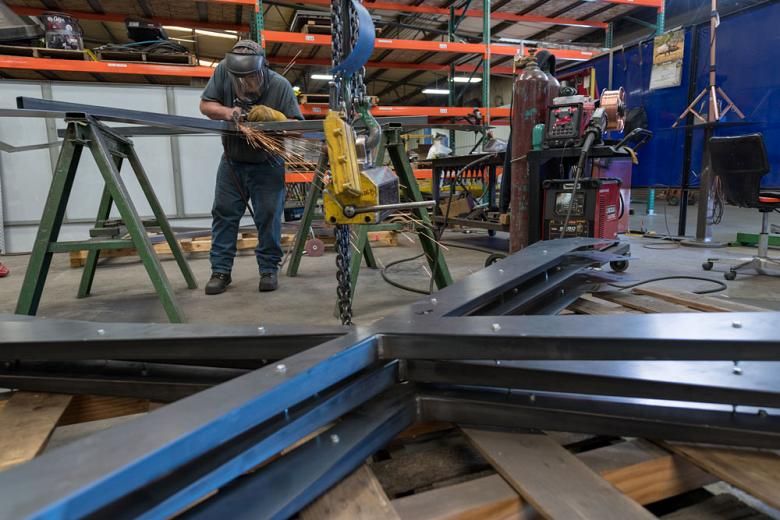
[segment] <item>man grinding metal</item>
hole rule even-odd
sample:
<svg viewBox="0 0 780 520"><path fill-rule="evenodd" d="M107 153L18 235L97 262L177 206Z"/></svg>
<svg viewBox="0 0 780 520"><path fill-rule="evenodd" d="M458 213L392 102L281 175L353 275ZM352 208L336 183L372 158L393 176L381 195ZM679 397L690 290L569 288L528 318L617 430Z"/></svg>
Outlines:
<svg viewBox="0 0 780 520"><path fill-rule="evenodd" d="M222 136L224 151L218 169L212 215L212 242L210 257L212 273L205 289L207 296L224 292L230 283L240 222L249 204L258 232L258 245L255 251L260 274L259 291L272 291L278 288L277 270L283 254L281 246L281 223L285 194L285 170L283 158L266 151L253 148L242 136ZM217 66L201 97L200 112L211 119L231 121L245 118L249 121L260 122L303 118L291 85L286 79L268 68L263 50L259 44L250 40L240 40Z"/></svg>

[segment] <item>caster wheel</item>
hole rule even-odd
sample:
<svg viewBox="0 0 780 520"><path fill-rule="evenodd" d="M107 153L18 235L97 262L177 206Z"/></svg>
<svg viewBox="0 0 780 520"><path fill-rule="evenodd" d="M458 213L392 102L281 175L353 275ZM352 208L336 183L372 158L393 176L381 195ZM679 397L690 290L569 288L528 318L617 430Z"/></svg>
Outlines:
<svg viewBox="0 0 780 520"><path fill-rule="evenodd" d="M707 262L702 263L702 269L706 271L708 271L712 270L714 266L713 262L709 261L705 261Z"/></svg>
<svg viewBox="0 0 780 520"><path fill-rule="evenodd" d="M489 256L485 261L485 267L488 267L501 260L505 258L506 256L505 254L499 253L494 253Z"/></svg>
<svg viewBox="0 0 780 520"><path fill-rule="evenodd" d="M491 229L489 230L488 231L488 236L493 237L497 236L496 235L496 230Z"/></svg>
<svg viewBox="0 0 780 520"><path fill-rule="evenodd" d="M613 261L609 264L612 271L617 272L622 272L626 271L629 265L629 263L626 259L621 261Z"/></svg>
<svg viewBox="0 0 780 520"><path fill-rule="evenodd" d="M727 280L735 280L737 275L738 274L734 271L731 271L724 273L724 278Z"/></svg>
<svg viewBox="0 0 780 520"><path fill-rule="evenodd" d="M680 201L679 197L672 195L674 196L669 196L667 199L668 204L671 206L678 206Z"/></svg>

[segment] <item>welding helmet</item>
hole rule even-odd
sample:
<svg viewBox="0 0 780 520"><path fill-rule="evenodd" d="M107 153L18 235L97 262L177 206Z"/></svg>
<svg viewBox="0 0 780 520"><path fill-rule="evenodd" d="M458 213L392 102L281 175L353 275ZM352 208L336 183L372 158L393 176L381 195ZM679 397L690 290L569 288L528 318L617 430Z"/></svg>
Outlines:
<svg viewBox="0 0 780 520"><path fill-rule="evenodd" d="M235 97L238 104L249 105L254 104L261 96L266 86L267 80L267 66L264 52L259 44L250 40L240 40L226 56L224 62L232 83Z"/></svg>

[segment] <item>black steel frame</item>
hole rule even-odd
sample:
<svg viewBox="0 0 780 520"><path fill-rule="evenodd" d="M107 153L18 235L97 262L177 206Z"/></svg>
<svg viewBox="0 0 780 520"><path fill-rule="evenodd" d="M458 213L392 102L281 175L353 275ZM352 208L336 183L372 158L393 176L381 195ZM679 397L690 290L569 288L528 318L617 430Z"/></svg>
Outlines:
<svg viewBox="0 0 780 520"><path fill-rule="evenodd" d="M491 427L535 428L772 448L780 448L780 343L775 336L778 313L749 313L601 316L552 316L603 276L601 265L628 252L625 242L592 239L571 239L537 243L370 327L320 329L129 324L103 324L8 317L0 320L0 360L7 360L0 382L28 389L126 394L170 400L209 387L135 420L58 449L0 475L1 517L79 517L93 514L115 518L160 518L186 510L191 517L285 518L293 514L338 481L415 420L435 420ZM280 456L288 446L314 435L299 448ZM733 360L743 360L741 376L733 368Z"/></svg>

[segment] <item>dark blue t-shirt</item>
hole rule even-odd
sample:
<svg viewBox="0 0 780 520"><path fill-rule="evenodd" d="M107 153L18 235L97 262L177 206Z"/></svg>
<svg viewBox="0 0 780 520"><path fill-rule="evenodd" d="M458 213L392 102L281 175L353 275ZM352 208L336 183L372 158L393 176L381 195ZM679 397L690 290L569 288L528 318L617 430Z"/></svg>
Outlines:
<svg viewBox="0 0 780 520"><path fill-rule="evenodd" d="M287 79L268 68L267 73L267 85L259 99L254 104L267 106L283 113L290 119L304 120L291 85ZM204 101L215 101L227 107L232 107L236 106L232 83L223 61L216 68L201 96ZM230 159L239 162L259 163L274 162L278 163L281 159L264 151L255 149L243 138L239 136L222 136L223 143Z"/></svg>

